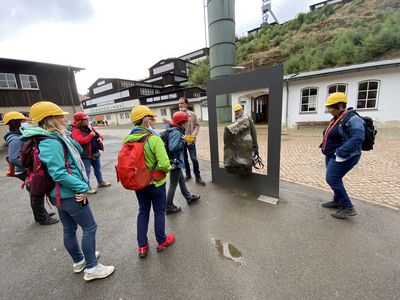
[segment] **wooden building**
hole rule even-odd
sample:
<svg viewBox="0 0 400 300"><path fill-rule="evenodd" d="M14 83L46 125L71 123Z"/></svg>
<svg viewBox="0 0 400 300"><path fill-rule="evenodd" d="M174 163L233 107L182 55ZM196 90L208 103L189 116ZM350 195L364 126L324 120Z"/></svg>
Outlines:
<svg viewBox="0 0 400 300"><path fill-rule="evenodd" d="M200 101L205 101L205 90L197 87L186 87L188 79L188 74L191 64L190 59L197 59L207 51L203 49L198 51L184 55L185 59L179 58L171 58L161 60L149 68L150 77L142 81L112 78L101 78L95 81L89 88L89 94L90 98L81 102L85 112L91 117L91 122L96 122L96 118L101 117L107 120L110 125L130 124L130 112L133 107L140 104L150 106L158 116L169 118L178 108L178 101L180 97L188 97L193 109L195 109L193 104L199 102L196 106L197 113L201 112ZM161 118L157 121L162 122Z"/></svg>
<svg viewBox="0 0 400 300"><path fill-rule="evenodd" d="M41 100L48 100L57 104L65 110L71 113L81 110L80 103L75 80L75 73L85 69L75 67L31 61L4 58L0 58L0 135L7 130L7 126L3 126L3 118L4 114L10 111L19 111L27 115L31 105Z"/></svg>

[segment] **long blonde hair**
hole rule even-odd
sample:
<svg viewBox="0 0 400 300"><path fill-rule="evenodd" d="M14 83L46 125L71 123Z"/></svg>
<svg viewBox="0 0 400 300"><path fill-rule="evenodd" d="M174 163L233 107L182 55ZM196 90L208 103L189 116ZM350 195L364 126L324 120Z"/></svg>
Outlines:
<svg viewBox="0 0 400 300"><path fill-rule="evenodd" d="M48 116L39 122L39 126L48 131L49 132L53 132L57 131L61 136L64 136L65 134L65 129L61 124L59 120L60 118L60 116Z"/></svg>

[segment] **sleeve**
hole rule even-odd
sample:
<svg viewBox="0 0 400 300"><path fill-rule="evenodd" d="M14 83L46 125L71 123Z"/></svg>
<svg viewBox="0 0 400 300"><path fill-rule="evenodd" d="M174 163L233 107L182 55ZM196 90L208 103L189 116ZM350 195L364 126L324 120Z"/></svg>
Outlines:
<svg viewBox="0 0 400 300"><path fill-rule="evenodd" d="M81 145L84 145L88 143L92 140L93 136L92 134L86 135L88 136L83 136L82 132L78 128L74 127L71 133L71 137Z"/></svg>
<svg viewBox="0 0 400 300"><path fill-rule="evenodd" d="M181 138L181 134L179 130L172 130L169 135L169 144L168 142L169 147L169 151L172 153L179 152L183 150L184 149L185 141Z"/></svg>
<svg viewBox="0 0 400 300"><path fill-rule="evenodd" d="M154 136L150 138L153 140L154 150L153 152L155 156L157 163L156 169L167 173L171 171L171 167L168 155L165 148L164 143L161 139L161 138L157 136Z"/></svg>
<svg viewBox="0 0 400 300"><path fill-rule="evenodd" d="M196 114L193 111L190 116L192 119L193 117L193 122L194 128L192 134L193 136L197 136L199 133L200 128L200 124L198 123L198 119Z"/></svg>
<svg viewBox="0 0 400 300"><path fill-rule="evenodd" d="M340 147L336 149L336 155L342 158L347 159L350 155L356 148L360 147L363 142L365 137L364 121L359 117L355 115L349 119L345 125L347 127L344 131L348 138L345 141Z"/></svg>
<svg viewBox="0 0 400 300"><path fill-rule="evenodd" d="M254 146L258 148L257 134L255 126L253 121L249 116L249 119L251 135L253 143L253 148Z"/></svg>
<svg viewBox="0 0 400 300"><path fill-rule="evenodd" d="M88 191L89 187L86 182L81 179L76 177L72 174L69 174L65 164L64 153L63 146L60 141L52 139L42 140L39 144L39 151L40 149L39 158L46 166L49 174L54 181L60 183L60 185L64 186L76 193L84 193ZM67 154L68 157L68 151Z"/></svg>
<svg viewBox="0 0 400 300"><path fill-rule="evenodd" d="M9 143L8 146L8 152L9 160L11 164L20 168L23 168L21 164L20 151L22 147L24 142L22 141L18 138L12 138Z"/></svg>

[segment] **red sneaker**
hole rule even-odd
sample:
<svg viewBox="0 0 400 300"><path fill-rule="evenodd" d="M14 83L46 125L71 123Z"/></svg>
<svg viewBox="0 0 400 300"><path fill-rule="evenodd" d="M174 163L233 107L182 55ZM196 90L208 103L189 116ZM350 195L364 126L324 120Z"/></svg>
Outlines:
<svg viewBox="0 0 400 300"><path fill-rule="evenodd" d="M148 250L149 246L148 242L147 245L143 247L138 247L138 256L141 258L145 258L147 255Z"/></svg>
<svg viewBox="0 0 400 300"><path fill-rule="evenodd" d="M162 244L158 244L157 249L158 252L160 252L164 251L167 247L173 243L175 239L175 235L174 234L170 234L166 236L166 238L165 242L161 243Z"/></svg>

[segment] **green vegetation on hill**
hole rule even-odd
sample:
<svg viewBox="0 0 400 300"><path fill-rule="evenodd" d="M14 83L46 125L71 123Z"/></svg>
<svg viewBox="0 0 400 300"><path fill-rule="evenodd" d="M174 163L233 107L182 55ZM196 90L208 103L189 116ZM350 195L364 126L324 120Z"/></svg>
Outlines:
<svg viewBox="0 0 400 300"><path fill-rule="evenodd" d="M263 26L258 34L237 38L237 64L245 67L244 72L253 69L283 63L285 67L285 74L315 70L333 67L400 57L400 0L354 0L346 5L328 5L323 8L307 13L301 13L294 19L283 24ZM208 61L204 60L191 70L189 84L203 86L209 78Z"/></svg>

